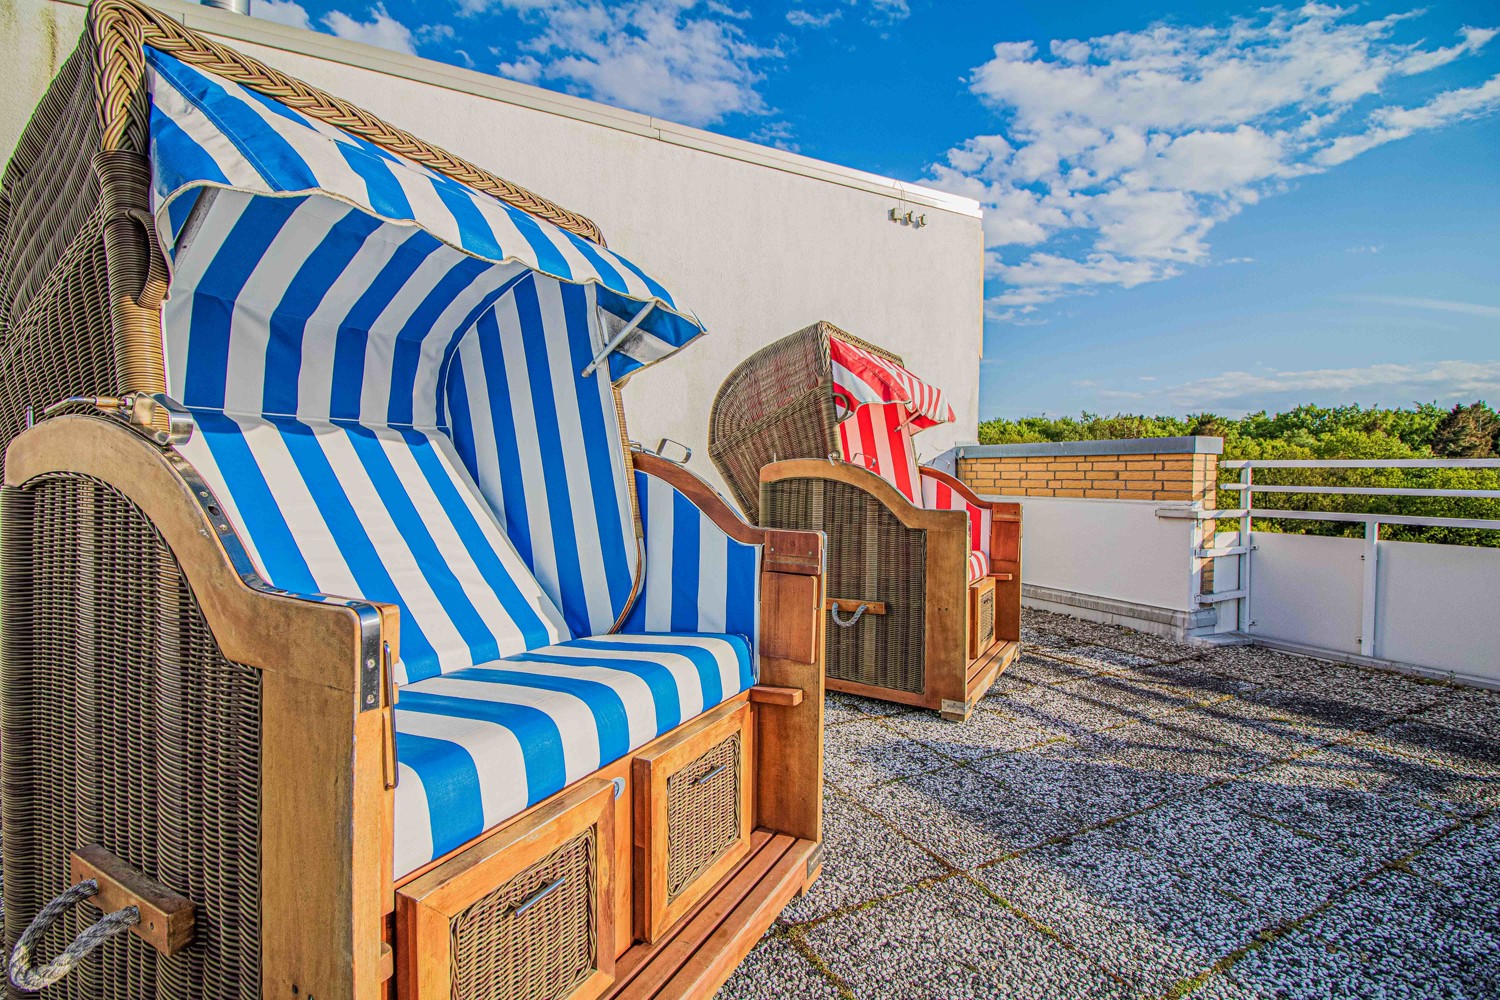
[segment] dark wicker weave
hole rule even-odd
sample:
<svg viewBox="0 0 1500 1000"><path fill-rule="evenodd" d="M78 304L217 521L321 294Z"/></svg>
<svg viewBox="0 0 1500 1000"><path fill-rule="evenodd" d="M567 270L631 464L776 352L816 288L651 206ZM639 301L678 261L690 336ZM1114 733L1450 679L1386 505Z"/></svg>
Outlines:
<svg viewBox="0 0 1500 1000"><path fill-rule="evenodd" d="M5 172L0 197L0 453L24 427L25 416L69 396L165 391L159 308L166 291L166 271L148 212L147 107L143 44L225 77L601 244L603 237L595 223L415 137L342 100L188 30L173 19L132 0L94 0L85 37L59 73L23 133Z"/></svg>
<svg viewBox="0 0 1500 1000"><path fill-rule="evenodd" d="M909 692L922 692L925 687L925 532L905 527L884 503L855 486L836 481L815 479L791 479L768 484L763 495L764 526L823 530L827 535L828 593L886 603L889 612L884 615L866 615L849 627L841 627L830 618L826 628L826 670L828 678Z"/></svg>
<svg viewBox="0 0 1500 1000"><path fill-rule="evenodd" d="M760 524L759 477L761 468L775 461L796 458L820 458L840 454L828 341L831 335L900 364L901 358L847 333L823 321L772 343L749 357L730 373L716 395L710 415L709 455L749 520Z"/></svg>
<svg viewBox="0 0 1500 1000"><path fill-rule="evenodd" d="M566 997L597 970L599 941L594 905L599 871L597 832L593 826L457 915L451 924L452 1000L553 1000Z"/></svg>
<svg viewBox="0 0 1500 1000"><path fill-rule="evenodd" d="M259 903L260 674L223 658L175 559L144 514L112 488L85 477L55 474L23 488L5 487L0 512L5 534L0 579L4 600L0 654L4 725L0 780L4 795L3 868L7 953L32 915L71 883L66 858L78 845L99 844L140 871L199 901L194 947L166 958L133 935L121 935L41 996L85 1000L174 1000L187 997L248 998L260 996ZM42 945L51 954L99 916L86 906L72 910ZM9 987L10 997L34 996Z"/></svg>
<svg viewBox="0 0 1500 1000"><path fill-rule="evenodd" d="M668 901L675 899L715 862L739 841L741 832L742 742L740 733L736 732L668 777L666 784L667 798L667 879Z"/></svg>

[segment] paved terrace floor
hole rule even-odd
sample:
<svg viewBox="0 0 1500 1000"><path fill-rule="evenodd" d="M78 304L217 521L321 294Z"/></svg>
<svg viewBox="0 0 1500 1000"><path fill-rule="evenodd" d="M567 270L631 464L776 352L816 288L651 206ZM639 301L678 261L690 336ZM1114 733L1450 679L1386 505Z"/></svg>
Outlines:
<svg viewBox="0 0 1500 1000"><path fill-rule="evenodd" d="M830 695L827 720L824 875L806 897L796 900L721 993L721 998L1195 998L1491 998L1500 996L1500 695L1247 647L1205 649L1060 616L1028 612L1024 654L1000 679L967 725L861 698Z"/></svg>

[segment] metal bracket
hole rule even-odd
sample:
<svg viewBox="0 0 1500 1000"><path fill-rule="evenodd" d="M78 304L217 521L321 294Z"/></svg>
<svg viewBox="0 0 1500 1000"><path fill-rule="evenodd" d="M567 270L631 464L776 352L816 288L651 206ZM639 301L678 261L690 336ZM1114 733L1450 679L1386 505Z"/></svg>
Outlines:
<svg viewBox="0 0 1500 1000"><path fill-rule="evenodd" d="M47 406L43 411L44 419L69 406L92 406L103 415L119 420L136 433L163 448L179 446L189 440L196 426L194 417L188 410L164 393L132 393L120 397L98 396L71 396ZM158 420L164 416L165 428Z"/></svg>
<svg viewBox="0 0 1500 1000"><path fill-rule="evenodd" d="M655 454L667 461L680 465L686 465L692 457L692 450L686 445L672 439L664 437L659 440ZM675 445L684 452L682 459L673 459L663 454L668 445Z"/></svg>

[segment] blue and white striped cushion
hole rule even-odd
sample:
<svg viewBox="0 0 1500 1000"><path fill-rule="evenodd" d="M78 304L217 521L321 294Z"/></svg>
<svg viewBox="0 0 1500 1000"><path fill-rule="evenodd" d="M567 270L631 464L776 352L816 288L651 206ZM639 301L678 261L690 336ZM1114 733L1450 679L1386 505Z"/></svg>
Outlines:
<svg viewBox="0 0 1500 1000"><path fill-rule="evenodd" d="M446 437L440 433L367 427L353 423L236 416L198 409L196 433L179 449L213 488L265 578L279 588L396 603L402 608L400 682L425 678L560 641L570 635L552 602L535 582L469 480Z"/></svg>
<svg viewBox="0 0 1500 1000"><path fill-rule="evenodd" d="M477 320L472 332L460 341L444 383L454 444L526 563L561 610L574 635L601 634L613 629L626 609L634 589L639 561L639 547L627 487L623 433L612 387L602 371L582 376L595 350L590 328L595 316L596 289L526 275Z"/></svg>
<svg viewBox="0 0 1500 1000"><path fill-rule="evenodd" d="M574 640L411 684L401 690L395 717L400 778L396 793L395 874L397 878L448 852L495 825L752 685L751 649L742 637L695 634L638 634Z"/></svg>
<svg viewBox="0 0 1500 1000"><path fill-rule="evenodd" d="M637 494L645 536L645 574L642 593L621 629L625 632L693 631L742 635L753 643L758 635L761 546L735 541L683 493L660 478L636 471Z"/></svg>

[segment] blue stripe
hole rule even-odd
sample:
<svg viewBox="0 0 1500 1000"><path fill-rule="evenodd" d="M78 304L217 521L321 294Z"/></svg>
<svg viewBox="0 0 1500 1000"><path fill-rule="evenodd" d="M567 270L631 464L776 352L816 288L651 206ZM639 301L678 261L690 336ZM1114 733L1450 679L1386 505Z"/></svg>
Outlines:
<svg viewBox="0 0 1500 1000"><path fill-rule="evenodd" d="M756 621L759 596L756 547L726 537L728 545L727 570L727 606L725 619L727 632L754 638L757 632Z"/></svg>
<svg viewBox="0 0 1500 1000"><path fill-rule="evenodd" d="M321 590L298 546L271 490L238 424L218 411L194 410L198 432L209 449L239 512L243 528L253 541L269 583L279 588L300 593L316 593Z"/></svg>
<svg viewBox="0 0 1500 1000"><path fill-rule="evenodd" d="M567 644L568 648L607 650L636 655L649 653L676 654L688 658L699 674L705 708L715 705L736 692L724 692L718 662L711 651L700 646L673 643L669 640L691 636L726 642L731 646L737 660L743 689L749 686L749 650L743 640L736 636L710 635L675 632L670 635L662 635L663 643L612 642L606 637L573 640Z"/></svg>
<svg viewBox="0 0 1500 1000"><path fill-rule="evenodd" d="M513 223L528 243L541 270L550 275L566 280L572 280L574 275L566 260L532 216L501 202L501 207L506 211Z"/></svg>
<svg viewBox="0 0 1500 1000"><path fill-rule="evenodd" d="M504 433L500 428L513 427L516 423L505 372L498 323L493 311L482 315L476 326L476 331L489 397L486 401L495 432L496 461L502 485L502 503L507 534L525 564L534 569L535 561L518 446L515 434Z"/></svg>
<svg viewBox="0 0 1500 1000"><path fill-rule="evenodd" d="M351 209L330 230L298 270L270 318L262 408L262 413L291 415L297 413L304 341L308 320L317 309L365 240L379 228L380 222L362 211ZM267 200L256 199L251 202L250 212Z"/></svg>
<svg viewBox="0 0 1500 1000"><path fill-rule="evenodd" d="M231 327L234 305L247 282L286 222L306 199L266 199L264 205L242 213L231 229L225 243L235 247L235 253L219 253L207 266L192 296L191 313L191 342L184 379L183 405L220 409L224 407Z"/></svg>
<svg viewBox="0 0 1500 1000"><path fill-rule="evenodd" d="M398 712L415 712L492 723L511 731L521 746L528 791L528 804L532 804L561 789L567 783L563 740L557 725L549 715L533 707L508 703L433 694L408 688L401 692Z"/></svg>
<svg viewBox="0 0 1500 1000"><path fill-rule="evenodd" d="M630 751L629 722L623 700L615 690L604 683L574 676L541 674L488 667L475 667L454 672L446 676L460 679L505 684L572 695L584 702L593 716L598 735L601 763L618 759ZM530 657L522 655L499 662L530 661Z"/></svg>
<svg viewBox="0 0 1500 1000"><path fill-rule="evenodd" d="M627 296L631 294L627 280L608 261L597 245L588 239L566 230L558 229L557 232L561 233L590 264L603 282L604 286Z"/></svg>
<svg viewBox="0 0 1500 1000"><path fill-rule="evenodd" d="M401 715L406 706L403 696L403 706L395 712L397 760L416 771L426 793L433 845L433 857L438 857L478 835L485 829L479 775L473 759L460 745L442 740L402 733L400 729Z"/></svg>
<svg viewBox="0 0 1500 1000"><path fill-rule="evenodd" d="M190 183L197 182L228 184L229 179L214 160L171 118L153 106L150 116L151 151L153 184L159 195L169 194ZM176 200L191 202L190 196Z"/></svg>
<svg viewBox="0 0 1500 1000"><path fill-rule="evenodd" d="M670 623L673 632L693 631L699 626L700 569L700 540L702 513L687 497L673 488L672 577Z"/></svg>
<svg viewBox="0 0 1500 1000"><path fill-rule="evenodd" d="M680 695L676 680L671 671L660 663L647 658L619 659L612 658L595 660L540 651L535 651L508 657L508 661L547 663L570 667L588 666L619 671L635 676L648 686L656 712L656 734L660 735L682 722ZM551 648L574 649L581 640L574 640Z"/></svg>
<svg viewBox="0 0 1500 1000"><path fill-rule="evenodd" d="M361 416L361 401L369 332L391 300L423 263L438 241L421 230L414 230L395 252L341 321L335 343L330 417L357 419Z"/></svg>
<svg viewBox="0 0 1500 1000"><path fill-rule="evenodd" d="M411 424L414 418L416 385L424 340L433 332L437 321L448 306L491 267L487 263L465 257L447 270L411 315L397 335L394 344L387 422L391 424Z"/></svg>

